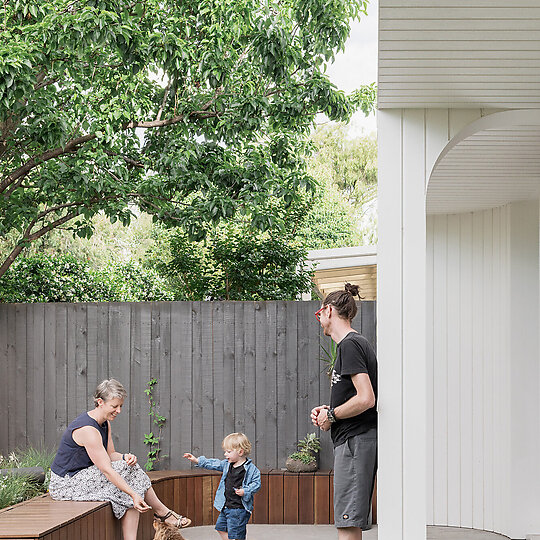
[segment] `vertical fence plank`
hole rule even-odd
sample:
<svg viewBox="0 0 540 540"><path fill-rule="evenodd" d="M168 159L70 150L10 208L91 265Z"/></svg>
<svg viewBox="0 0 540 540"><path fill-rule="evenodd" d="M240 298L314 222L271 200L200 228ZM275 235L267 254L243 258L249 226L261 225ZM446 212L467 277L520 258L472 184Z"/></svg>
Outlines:
<svg viewBox="0 0 540 540"><path fill-rule="evenodd" d="M131 340L130 329L131 324L130 319L131 310L129 304L123 303L113 303L109 310L109 331L108 335L109 341L108 347L109 353L109 365L108 369L109 377L115 378L124 385L129 385L130 379L130 344ZM123 409L123 413L115 422L112 428L112 435L115 448L122 453L128 451L129 435L130 399L124 401Z"/></svg>
<svg viewBox="0 0 540 540"><path fill-rule="evenodd" d="M162 416L166 418L166 424L170 423L171 401L171 306L170 302L160 302L157 304L160 312L160 344L159 367L159 378L157 386L157 390L156 401L158 405L158 413ZM163 429L161 433L159 469L170 469L171 443L170 435L171 431L168 426Z"/></svg>
<svg viewBox="0 0 540 540"><path fill-rule="evenodd" d="M142 320L142 307L148 304L138 303L134 303L131 307L131 313L130 322L131 328L130 332L132 337L130 346L131 352L131 367L129 383L130 388L128 398L130 404L129 427L129 440L125 441L126 449L136 454L138 457L140 466L144 465L143 454L136 452L136 445L140 443L143 439L142 419L143 409L146 403L144 388L146 382L142 380L141 356Z"/></svg>
<svg viewBox="0 0 540 540"><path fill-rule="evenodd" d="M112 359L109 353L109 332L110 328L109 313L114 304L104 303L98 303L98 327L96 349L97 347L97 368L96 373L97 377L95 381L94 388L90 389L93 391L98 383L105 379L109 379L109 364ZM114 370L114 362L112 368Z"/></svg>
<svg viewBox="0 0 540 540"><path fill-rule="evenodd" d="M86 305L87 319L87 370L86 393L87 397L86 402L86 406L88 409L93 405L92 396L98 381L98 323L98 303L91 303Z"/></svg>
<svg viewBox="0 0 540 540"><path fill-rule="evenodd" d="M202 415L200 418L203 427L202 438L202 450L204 455L214 454L214 422L213 389L213 351L212 328L212 304L209 302L201 302L201 321L202 325L201 332L202 337L201 344L202 357L201 368L201 375L202 379L201 383L202 393L201 397L202 409Z"/></svg>
<svg viewBox="0 0 540 540"><path fill-rule="evenodd" d="M244 348L245 360L243 377L245 386L244 399L244 408L243 413L245 425L244 433L245 433L254 446L253 458L255 463L258 463L259 455L259 448L256 443L257 439L256 422L256 364L255 366L256 356L255 311L255 302L246 302L244 305L244 322L243 326L244 334ZM242 378L242 373L238 375Z"/></svg>
<svg viewBox="0 0 540 540"><path fill-rule="evenodd" d="M276 302L265 302L266 314L265 318L262 322L266 330L265 334L266 338L265 348L266 352L266 357L264 361L265 373L266 405L266 410L260 411L258 415L258 421L264 420L265 424L265 435L264 444L266 451L266 458L263 466L269 468L276 467L277 462L278 444L278 431L279 419L277 413L277 403L278 399L277 392L278 371L277 354L277 333L278 315ZM260 359L257 357L257 363L260 367Z"/></svg>
<svg viewBox="0 0 540 540"><path fill-rule="evenodd" d="M223 432L227 434L235 431L235 381L237 373L235 360L235 313L234 302L223 302L223 367L224 371L223 376L224 401L223 414Z"/></svg>
<svg viewBox="0 0 540 540"><path fill-rule="evenodd" d="M7 346L7 354L8 364L7 377L10 382L7 386L8 404L7 409L8 413L7 417L4 421L8 424L8 445L9 449L13 449L17 447L16 434L16 427L19 420L17 413L17 403L16 399L17 395L15 384L17 377L16 334L17 304L10 311L10 315L7 321L7 334L6 338Z"/></svg>
<svg viewBox="0 0 540 540"><path fill-rule="evenodd" d="M160 323L161 311L157 302L151 302L151 321L150 350L150 365L149 380L156 380L159 385L160 373L161 324ZM150 418L149 427L147 433L151 433L155 435L159 433L158 427L152 422L152 418ZM152 394L155 401L159 402L159 389L154 385L152 389ZM155 462L155 469L159 468L159 462ZM152 448L148 446L146 450L148 451Z"/></svg>
<svg viewBox="0 0 540 540"><path fill-rule="evenodd" d="M0 303L0 373L5 374L0 379L0 411L8 411L9 401L10 403L8 391L10 378L10 367L8 352L8 318L12 307L8 305ZM0 454L9 448L8 421L5 420L0 423Z"/></svg>
<svg viewBox="0 0 540 540"><path fill-rule="evenodd" d="M86 410L88 401L88 385L87 381L88 375L88 363L87 365L88 353L87 347L88 341L88 304L77 304L76 309L76 328L75 351L76 387L76 404L75 409L77 415Z"/></svg>
<svg viewBox="0 0 540 540"><path fill-rule="evenodd" d="M44 304L45 329L44 334L44 369L46 394L49 401L43 404L44 411L45 433L45 443L46 447L56 449L62 433L61 426L58 425L56 417L56 360L55 355L56 333L56 304Z"/></svg>
<svg viewBox="0 0 540 540"><path fill-rule="evenodd" d="M193 398L192 402L191 413L194 420L191 424L192 434L192 453L197 456L203 454L202 444L203 440L202 411L203 411L202 400L202 367L203 362L202 349L202 328L203 324L201 312L202 302L194 302L192 307L193 311L193 333L192 344L193 348L192 383L192 394Z"/></svg>
<svg viewBox="0 0 540 540"><path fill-rule="evenodd" d="M152 303L141 303L136 304L137 308L133 315L136 317L135 324L140 334L136 343L133 349L133 364L132 375L135 382L135 387L131 390L132 400L132 412L136 415L140 414L140 422L136 427L134 434L130 434L130 450L138 455L142 463L146 463L146 456L149 449L143 444L144 434L151 432L151 420L149 414L149 404L148 399L145 393L146 386L151 377L152 361L151 357L152 343Z"/></svg>
<svg viewBox="0 0 540 540"><path fill-rule="evenodd" d="M36 441L36 445L40 446L45 445L45 429L44 410L45 396L47 395L45 381L45 364L44 360L45 348L45 327L44 304L36 304L31 311L33 319L33 333L30 338L32 342L28 344L32 351L33 361L32 376L34 381L33 390L29 395L31 403L31 409L30 413L32 424L30 441Z"/></svg>
<svg viewBox="0 0 540 540"><path fill-rule="evenodd" d="M82 412L77 409L77 395L76 344L77 322L76 318L77 304L65 303L66 317L66 373L66 423L68 424Z"/></svg>
<svg viewBox="0 0 540 540"><path fill-rule="evenodd" d="M211 302L212 314L212 331L211 335L212 351L212 376L213 387L212 391L213 401L213 447L211 451L213 456L217 457L221 456L222 452L221 444L223 437L228 433L224 431L224 414L225 404L232 395L235 388L225 385L225 374L223 342L224 335L223 302Z"/></svg>
<svg viewBox="0 0 540 540"><path fill-rule="evenodd" d="M15 428L16 440L15 438L17 448L25 448L27 445L27 437L26 420L28 416L26 404L27 382L27 376L31 373L27 371L27 306L24 304L18 304L16 310L16 347L15 351L16 365L16 378L13 385L16 393L16 401L17 405L16 414L21 420L17 421Z"/></svg>
<svg viewBox="0 0 540 540"><path fill-rule="evenodd" d="M363 336L367 339L376 352L376 302L372 301L366 301L360 303L360 309L362 316L362 322L360 330Z"/></svg>
<svg viewBox="0 0 540 540"><path fill-rule="evenodd" d="M67 312L67 304L56 304L56 330L55 339L56 377L56 425L61 435L68 425L67 408Z"/></svg>
<svg viewBox="0 0 540 540"><path fill-rule="evenodd" d="M169 424L171 436L171 469L190 469L190 462L181 457L183 453L192 451L191 427L193 423L191 409L192 405L192 314L191 303L185 302L174 302L171 306L171 407Z"/></svg>
<svg viewBox="0 0 540 540"><path fill-rule="evenodd" d="M280 426L280 435L285 452L285 458L296 450L296 445L298 438L298 418L296 402L298 398L298 380L301 374L298 368L297 356L298 316L298 303L294 302L286 303L285 316L286 333L284 337L285 341L285 356L284 360L285 378L285 383L283 387L278 389L281 412L280 417L286 419Z"/></svg>
<svg viewBox="0 0 540 540"><path fill-rule="evenodd" d="M271 371L272 367L269 363L270 359L270 355L267 348L267 333L265 328L268 324L266 306L265 302L255 302L254 309L255 355L254 361L255 389L256 398L254 402L255 419L254 424L256 436L254 443L257 449L256 458L259 467L268 468L268 448L272 442L272 438L273 429L266 417L271 406L272 396L272 386L268 387L268 380L266 376L267 372ZM266 432L269 428L270 432Z"/></svg>
<svg viewBox="0 0 540 540"><path fill-rule="evenodd" d="M244 335L244 310L245 304L242 302L234 302L234 363L235 367L234 376L234 420L235 424L234 431L245 432L245 404L246 382L244 377L245 369L245 349L246 345Z"/></svg>
<svg viewBox="0 0 540 540"><path fill-rule="evenodd" d="M276 410L275 408L277 429L276 438L276 453L275 460L272 466L277 467L283 466L288 455L287 450L287 438L284 432L284 427L289 423L289 419L286 415L286 408L284 405L287 400L286 388L287 382L287 342L286 338L287 332L287 307L288 303L283 301L278 301L276 304L276 330L275 334L276 358Z"/></svg>

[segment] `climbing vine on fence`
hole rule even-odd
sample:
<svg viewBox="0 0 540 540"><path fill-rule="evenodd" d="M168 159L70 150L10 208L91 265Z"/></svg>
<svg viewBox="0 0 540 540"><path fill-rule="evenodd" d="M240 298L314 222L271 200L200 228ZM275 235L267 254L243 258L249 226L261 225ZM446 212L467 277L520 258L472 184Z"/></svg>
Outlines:
<svg viewBox="0 0 540 540"><path fill-rule="evenodd" d="M158 405L154 398L154 389L158 382L156 378L154 378L147 382L146 388L144 391L148 398L150 409L149 413L148 413L152 420L152 430L149 434L144 434L144 444L148 446L147 461L144 466L146 471L150 471L154 469L155 462L159 460L161 449L160 445L162 430L166 420L166 418L158 413Z"/></svg>

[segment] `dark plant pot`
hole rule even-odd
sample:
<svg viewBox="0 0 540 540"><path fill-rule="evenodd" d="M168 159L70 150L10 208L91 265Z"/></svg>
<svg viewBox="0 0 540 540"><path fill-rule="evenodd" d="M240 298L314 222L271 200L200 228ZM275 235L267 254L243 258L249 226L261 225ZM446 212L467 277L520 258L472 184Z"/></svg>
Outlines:
<svg viewBox="0 0 540 540"><path fill-rule="evenodd" d="M307 464L302 461L288 457L286 461L286 469L290 472L313 472L318 469L316 460L309 464Z"/></svg>

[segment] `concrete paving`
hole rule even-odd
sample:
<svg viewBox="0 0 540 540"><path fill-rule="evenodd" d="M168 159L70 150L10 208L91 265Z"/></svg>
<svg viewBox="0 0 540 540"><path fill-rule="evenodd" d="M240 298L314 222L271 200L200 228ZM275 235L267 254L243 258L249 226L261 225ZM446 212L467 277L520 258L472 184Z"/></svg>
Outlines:
<svg viewBox="0 0 540 540"><path fill-rule="evenodd" d="M253 525L248 525L247 540L337 540L337 533L335 528L330 525ZM468 529L461 529L449 527L428 527L428 540L505 540L506 537L496 534ZM219 540L219 536L213 526L187 528L181 532L187 540ZM364 531L362 540L377 540L377 529L375 525L370 531Z"/></svg>

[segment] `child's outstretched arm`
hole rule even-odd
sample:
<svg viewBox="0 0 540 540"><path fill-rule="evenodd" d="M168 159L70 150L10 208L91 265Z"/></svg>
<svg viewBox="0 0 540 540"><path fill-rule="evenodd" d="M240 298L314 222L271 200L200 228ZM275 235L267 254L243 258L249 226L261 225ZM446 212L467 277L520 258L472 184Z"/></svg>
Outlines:
<svg viewBox="0 0 540 540"><path fill-rule="evenodd" d="M194 456L190 453L184 453L183 457L189 460L195 464L199 467L208 469L212 470L216 470L223 471L225 466L228 462L228 460L223 460L208 458L201 456L198 458Z"/></svg>
<svg viewBox="0 0 540 540"><path fill-rule="evenodd" d="M185 458L196 464L200 463L199 462L199 459L194 456L190 453L184 453L183 456Z"/></svg>

